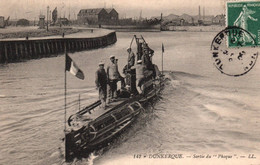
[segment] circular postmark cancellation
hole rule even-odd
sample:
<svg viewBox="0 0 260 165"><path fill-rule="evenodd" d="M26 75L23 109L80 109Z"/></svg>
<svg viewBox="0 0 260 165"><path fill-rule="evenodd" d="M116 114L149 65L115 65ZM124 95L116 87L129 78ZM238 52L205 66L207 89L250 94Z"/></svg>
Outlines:
<svg viewBox="0 0 260 165"><path fill-rule="evenodd" d="M215 67L222 73L227 75L230 76L241 76L247 73L252 69L256 62L258 55L258 53L255 48L257 45L254 38L251 34L251 33L239 27L233 26L232 27L228 27L223 30L216 35L212 42L211 47L212 59L213 57ZM247 42L249 41L244 39L245 37L249 37L251 38L250 43Z"/></svg>

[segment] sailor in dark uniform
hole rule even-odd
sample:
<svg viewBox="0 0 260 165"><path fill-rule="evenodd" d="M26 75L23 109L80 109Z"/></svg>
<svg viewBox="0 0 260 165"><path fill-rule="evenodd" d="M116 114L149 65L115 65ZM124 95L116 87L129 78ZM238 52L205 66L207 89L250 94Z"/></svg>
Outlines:
<svg viewBox="0 0 260 165"><path fill-rule="evenodd" d="M96 81L95 79L96 86L99 91L99 98L101 101L101 105L104 110L106 106L107 90L107 76L104 68L104 64L105 63L101 62L99 63L99 67L97 71L96 72Z"/></svg>

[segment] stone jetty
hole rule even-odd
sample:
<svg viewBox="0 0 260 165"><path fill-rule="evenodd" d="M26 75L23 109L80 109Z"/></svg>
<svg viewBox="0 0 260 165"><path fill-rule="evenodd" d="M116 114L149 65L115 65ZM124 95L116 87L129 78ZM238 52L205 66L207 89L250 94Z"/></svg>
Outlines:
<svg viewBox="0 0 260 165"><path fill-rule="evenodd" d="M117 32L103 29L87 29L83 32L68 35L60 36L54 36L31 38L30 37L22 38L4 39L0 40L0 63L18 62L26 60L41 58L53 56L60 54L64 54L66 48L66 52L72 52L81 51L100 48L113 44L117 41L116 33Z"/></svg>

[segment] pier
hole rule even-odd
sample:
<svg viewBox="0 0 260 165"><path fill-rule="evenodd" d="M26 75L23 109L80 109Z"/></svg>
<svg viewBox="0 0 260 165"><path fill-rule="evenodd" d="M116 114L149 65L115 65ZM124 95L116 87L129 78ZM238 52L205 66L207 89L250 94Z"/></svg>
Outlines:
<svg viewBox="0 0 260 165"><path fill-rule="evenodd" d="M66 48L66 52L74 52L87 50L101 48L113 44L117 41L116 32L112 31L104 30L97 35L93 34L96 29L89 29L88 31L80 33L71 34L63 37L61 36L53 36L34 38L28 38L6 39L0 40L0 63L20 62L21 61L40 58L48 57L53 56L64 53ZM98 29L97 29L97 30L102 31Z"/></svg>

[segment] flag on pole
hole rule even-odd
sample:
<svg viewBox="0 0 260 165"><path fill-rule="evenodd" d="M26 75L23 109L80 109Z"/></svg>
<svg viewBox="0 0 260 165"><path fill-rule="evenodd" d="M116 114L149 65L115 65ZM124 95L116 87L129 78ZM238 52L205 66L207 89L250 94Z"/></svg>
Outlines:
<svg viewBox="0 0 260 165"><path fill-rule="evenodd" d="M73 63L73 61L68 55L67 53L66 55L66 71L69 71L70 73L78 78L83 80L84 78L84 74L78 67L74 61Z"/></svg>
<svg viewBox="0 0 260 165"><path fill-rule="evenodd" d="M164 54L164 46L162 42L162 51Z"/></svg>

